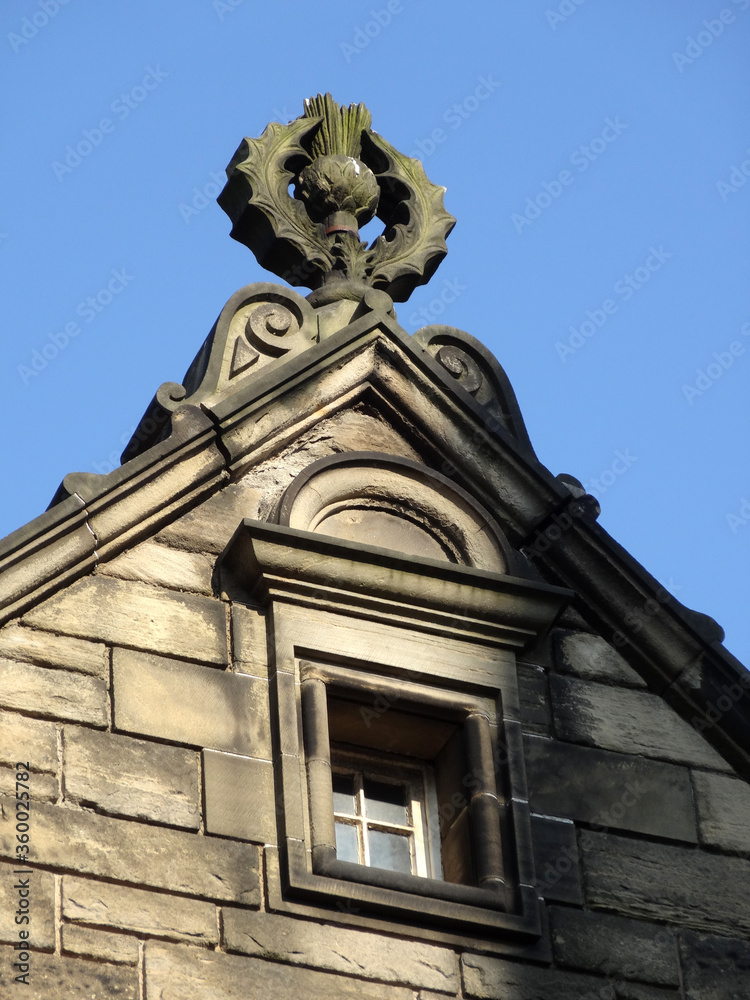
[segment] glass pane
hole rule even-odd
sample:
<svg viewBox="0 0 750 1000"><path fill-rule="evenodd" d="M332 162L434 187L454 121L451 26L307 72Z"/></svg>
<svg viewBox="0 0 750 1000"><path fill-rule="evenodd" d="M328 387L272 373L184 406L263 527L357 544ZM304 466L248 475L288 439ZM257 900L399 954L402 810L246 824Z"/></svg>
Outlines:
<svg viewBox="0 0 750 1000"><path fill-rule="evenodd" d="M335 827L336 851L338 860L356 863L360 862L358 850L357 835L357 830L355 826L336 822Z"/></svg>
<svg viewBox="0 0 750 1000"><path fill-rule="evenodd" d="M392 871L411 874L412 870L410 853L409 836L368 829L371 866Z"/></svg>
<svg viewBox="0 0 750 1000"><path fill-rule="evenodd" d="M353 775L339 774L335 773L332 775L333 793L333 803L334 813L342 813L351 815L355 815L354 780Z"/></svg>
<svg viewBox="0 0 750 1000"><path fill-rule="evenodd" d="M377 781L365 777L363 783L367 819L388 823L407 825L408 821L405 790L404 786Z"/></svg>

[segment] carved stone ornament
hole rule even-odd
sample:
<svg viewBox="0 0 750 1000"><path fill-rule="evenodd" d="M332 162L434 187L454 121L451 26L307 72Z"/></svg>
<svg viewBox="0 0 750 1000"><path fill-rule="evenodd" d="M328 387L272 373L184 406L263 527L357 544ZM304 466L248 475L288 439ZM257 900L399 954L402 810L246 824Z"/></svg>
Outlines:
<svg viewBox="0 0 750 1000"><path fill-rule="evenodd" d="M363 104L340 107L329 94L306 100L304 114L288 124L270 123L259 139L244 139L227 169L228 182L217 200L233 222L232 236L252 250L260 264L293 285L315 289L309 300L315 306L345 298L360 300L368 287L384 290L396 301L405 301L416 287L428 281L447 252L445 240L456 222L443 206L444 189L429 182L420 161L403 155L371 128L371 115ZM370 245L360 241L358 228L377 216L384 224L384 232Z"/></svg>
<svg viewBox="0 0 750 1000"><path fill-rule="evenodd" d="M500 427L515 438L520 447L530 455L535 455L513 390L506 373L488 349L471 335L457 328L439 324L434 324L422 328L413 335L415 340L440 366L451 378L454 384L466 392L487 412L486 424L490 431Z"/></svg>

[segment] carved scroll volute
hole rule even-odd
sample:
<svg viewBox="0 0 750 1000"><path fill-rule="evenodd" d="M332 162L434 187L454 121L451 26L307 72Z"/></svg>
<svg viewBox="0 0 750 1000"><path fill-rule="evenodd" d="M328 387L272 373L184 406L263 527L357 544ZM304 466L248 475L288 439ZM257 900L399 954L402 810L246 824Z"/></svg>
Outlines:
<svg viewBox="0 0 750 1000"><path fill-rule="evenodd" d="M489 429L501 428L511 434L522 448L533 455L533 451L514 392L504 371L489 350L471 335L459 329L438 324L421 328L413 335L414 339L438 364L457 386L474 399L487 413L486 423Z"/></svg>
<svg viewBox="0 0 750 1000"><path fill-rule="evenodd" d="M217 339L224 342L220 374L215 389L219 392L230 383L234 385L240 378L249 374L256 374L275 361L298 353L317 341L317 324L311 308L305 300L293 293L286 293L279 287L274 293L267 290L270 286L250 286L249 293L236 302L230 299L217 324Z"/></svg>

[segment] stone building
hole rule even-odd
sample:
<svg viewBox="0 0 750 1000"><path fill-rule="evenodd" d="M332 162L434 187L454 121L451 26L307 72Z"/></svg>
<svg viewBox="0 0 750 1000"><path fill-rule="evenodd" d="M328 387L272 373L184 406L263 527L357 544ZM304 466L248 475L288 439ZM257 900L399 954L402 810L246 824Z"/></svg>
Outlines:
<svg viewBox="0 0 750 1000"><path fill-rule="evenodd" d="M367 110L318 97L300 118L242 143L219 201L233 220L233 234L288 283L314 289L306 299L286 286L260 282L232 296L183 381L159 388L115 472L67 476L48 510L0 546L0 781L0 980L3 996L71 1000L325 1000L350 997L365 1000L747 1000L750 989L750 674L721 646L722 631L711 619L684 608L597 524L597 504L572 476L553 476L534 455L513 391L500 365L475 338L455 328L431 325L410 337L399 327L393 307L435 272L454 221L421 168L372 131ZM356 230L377 211L386 235L366 248Z"/></svg>

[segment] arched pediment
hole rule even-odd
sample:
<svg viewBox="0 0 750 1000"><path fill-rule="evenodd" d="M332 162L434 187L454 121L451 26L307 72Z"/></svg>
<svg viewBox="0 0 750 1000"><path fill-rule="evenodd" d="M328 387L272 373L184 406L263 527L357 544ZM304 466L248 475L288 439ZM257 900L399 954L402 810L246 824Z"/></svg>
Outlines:
<svg viewBox="0 0 750 1000"><path fill-rule="evenodd" d="M469 493L445 476L407 459L376 452L351 452L319 459L299 474L285 492L279 506L277 520L281 525L394 550L404 555L444 560L493 572L508 572L511 559L509 547L493 517Z"/></svg>

